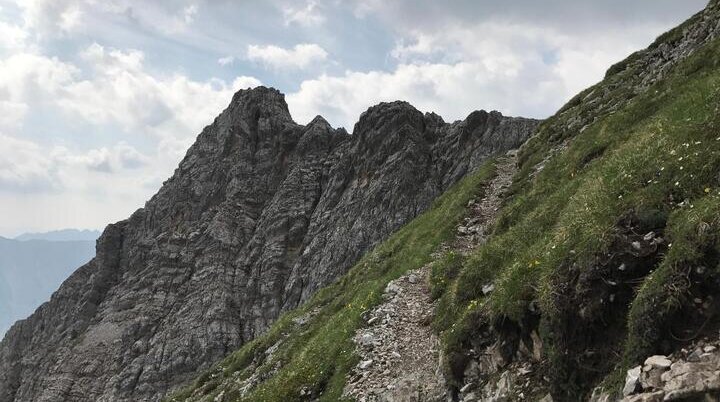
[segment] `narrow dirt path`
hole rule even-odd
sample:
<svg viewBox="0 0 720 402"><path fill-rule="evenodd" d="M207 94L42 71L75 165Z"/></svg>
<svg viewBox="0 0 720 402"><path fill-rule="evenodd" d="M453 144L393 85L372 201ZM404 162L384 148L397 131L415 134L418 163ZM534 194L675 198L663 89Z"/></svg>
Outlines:
<svg viewBox="0 0 720 402"><path fill-rule="evenodd" d="M468 217L464 218L463 225L459 226L455 240L449 247L464 254L469 254L477 247L485 242L489 231L496 217L507 190L512 183L512 179L517 171L517 159L515 151L511 151L509 154L497 161L497 175L487 186L484 193L484 197L478 202L473 202L469 207Z"/></svg>
<svg viewBox="0 0 720 402"><path fill-rule="evenodd" d="M449 400L441 371L439 342L430 325L436 304L431 300L428 286L429 264L422 268L411 272L389 283L383 295L385 301L369 313L366 327L358 330L354 338L360 361L350 374L344 392L345 396L361 402L412 402ZM483 199L472 201L468 206L468 215L458 228L456 236L442 251L453 249L466 255L485 241L489 228L496 216L505 192L511 183L516 169L516 155L512 151L497 161L497 176L486 186Z"/></svg>

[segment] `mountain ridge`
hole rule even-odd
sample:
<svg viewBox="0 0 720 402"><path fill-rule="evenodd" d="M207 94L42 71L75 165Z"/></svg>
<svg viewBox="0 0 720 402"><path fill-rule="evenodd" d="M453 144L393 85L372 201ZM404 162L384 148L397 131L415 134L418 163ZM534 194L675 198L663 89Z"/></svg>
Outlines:
<svg viewBox="0 0 720 402"><path fill-rule="evenodd" d="M498 113L476 112L466 121L447 124L435 114L423 114L404 102L381 103L362 114L352 135L318 117L304 127L293 122L282 94L274 89L259 87L236 92L227 108L201 132L174 173L145 205L124 221L109 225L97 241L97 257L76 271L45 304L29 318L16 324L0 344L0 399L12 401L39 400L155 400L263 331L283 312L293 308L344 273L366 251L427 208L445 189L492 156L518 146L535 130L538 120L504 117Z"/></svg>
<svg viewBox="0 0 720 402"><path fill-rule="evenodd" d="M23 241L30 240L65 241L95 241L100 236L101 232L97 230L93 230L85 229L81 230L77 229L60 229L62 230L57 230L45 232L33 232L23 233L13 238L15 240Z"/></svg>
<svg viewBox="0 0 720 402"><path fill-rule="evenodd" d="M483 175L465 177L460 185L447 191L435 206L371 251L346 275L298 309L288 312L266 333L231 354L168 399L172 401L335 401L362 395L368 400L414 400L444 381L448 400L468 402L504 400L622 402L716 399L720 393L718 377L720 260L720 116L720 2L713 0L707 8L610 69L605 79L577 95L554 115L519 149L517 169L492 225L471 217L476 199L488 196L488 180L516 170L489 164ZM419 303L403 309L411 315L425 312L431 300L433 315L411 325L429 325L440 340L439 350L423 350L420 356L439 353L438 364L413 364L415 378L404 378L394 371L418 357L397 328L416 318L403 315L396 303ZM467 255L453 251L454 241L469 242L476 248ZM428 226L444 233L437 237L430 236Z"/></svg>

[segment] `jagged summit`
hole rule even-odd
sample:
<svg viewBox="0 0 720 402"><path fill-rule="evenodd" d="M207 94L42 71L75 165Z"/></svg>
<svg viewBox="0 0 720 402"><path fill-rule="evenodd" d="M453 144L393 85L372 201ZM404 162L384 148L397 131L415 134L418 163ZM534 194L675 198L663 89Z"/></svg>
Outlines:
<svg viewBox="0 0 720 402"><path fill-rule="evenodd" d="M332 129L332 127L328 121L323 117L320 115L316 115L307 125L307 127L313 127L317 126Z"/></svg>
<svg viewBox="0 0 720 402"><path fill-rule="evenodd" d="M422 128L423 114L413 106L407 102L403 101L396 101L392 102L382 102L369 108L363 112L355 126L354 133L361 132L366 132L386 124L392 124L396 126L404 124L408 124L413 127L420 129Z"/></svg>
<svg viewBox="0 0 720 402"><path fill-rule="evenodd" d="M233 96L231 105L237 105L243 108L248 108L251 110L260 110L275 117L282 117L289 115L288 106L285 100L285 96L278 90L274 88L262 86L238 90Z"/></svg>
<svg viewBox="0 0 720 402"><path fill-rule="evenodd" d="M533 133L539 121L517 118L493 119L470 133L433 117L433 124L426 124L424 115L404 101L371 106L356 125L355 135L333 128L320 116L305 126L293 122L283 94L273 88L259 87L237 91L228 107L200 133L175 172L145 206L126 220L108 226L98 241L96 258L76 271L49 300L28 319L16 324L0 344L0 401L77 400L154 401L267 329L283 311L295 308L323 286L342 276L365 252L430 206L435 198L489 157L518 146Z"/></svg>

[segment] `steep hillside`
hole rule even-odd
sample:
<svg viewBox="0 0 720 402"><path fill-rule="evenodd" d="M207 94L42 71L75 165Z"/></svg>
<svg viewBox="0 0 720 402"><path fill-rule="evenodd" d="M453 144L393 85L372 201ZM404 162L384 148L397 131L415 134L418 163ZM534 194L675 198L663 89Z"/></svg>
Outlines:
<svg viewBox="0 0 720 402"><path fill-rule="evenodd" d="M364 348L362 334L375 323L372 319L383 307L383 289L392 280L431 263L430 295L438 300L433 325L442 345L442 365L450 397L463 401L498 400L612 401L626 396L628 400L693 400L720 393L715 354L720 321L720 117L720 2L713 0L704 11L610 69L604 81L582 92L539 128L538 132L520 151L517 173L489 236L480 236L467 256L441 245L454 240L452 228L467 211L463 207L473 192L482 194L489 176L473 176L445 194L437 205L372 252L336 284L324 289L305 306L284 316L269 332L224 360L170 400L257 401L339 400L347 383L362 383L362 376L374 376L371 359L361 361L356 348ZM671 361L655 354L685 356L665 374ZM431 238L425 227L437 227L443 236Z"/></svg>
<svg viewBox="0 0 720 402"><path fill-rule="evenodd" d="M490 241L462 263L451 286L442 295L436 326L444 338L447 377L466 395L488 396L523 382L522 372L543 373L536 381L537 389L548 389L556 400L580 400L600 384L611 394L622 388L628 368L642 363L649 355L670 353L706 333L717 338L720 252L720 53L720 6L713 0L707 8L645 49L610 69L605 80L578 95L556 115L544 122L537 134L520 151L520 172L515 178L511 198L503 209ZM482 292L483 286L491 285L495 288L488 296Z"/></svg>
<svg viewBox="0 0 720 402"><path fill-rule="evenodd" d="M448 124L435 114L424 115L405 102L384 103L371 108L360 117L352 135L332 128L319 116L306 126L293 123L282 93L262 87L238 92L227 109L201 133L174 174L145 206L128 219L109 226L98 240L97 257L76 271L33 316L15 325L0 344L0 401L154 401L268 329L282 312L293 309L345 273L367 251L429 207L434 199L488 158L522 144L537 127L538 121L504 117L497 112L473 112L466 120Z"/></svg>
<svg viewBox="0 0 720 402"><path fill-rule="evenodd" d="M58 241L30 240L22 241L0 238L0 334L4 334L16 320L27 317L42 303L50 299L51 294L73 271L78 266L87 262L93 257L95 248L95 241Z"/></svg>

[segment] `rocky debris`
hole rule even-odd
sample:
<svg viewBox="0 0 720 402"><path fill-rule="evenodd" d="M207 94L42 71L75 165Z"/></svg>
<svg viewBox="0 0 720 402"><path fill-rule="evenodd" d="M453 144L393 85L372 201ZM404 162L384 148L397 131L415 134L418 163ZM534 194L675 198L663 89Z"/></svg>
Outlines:
<svg viewBox="0 0 720 402"><path fill-rule="evenodd" d="M623 390L622 402L649 402L703 400L708 401L716 401L720 399L720 353L718 348L720 340L710 341L706 338L669 356L656 355L648 357L643 364L629 370ZM617 400L610 395L597 388L590 399L591 402L607 402Z"/></svg>
<svg viewBox="0 0 720 402"><path fill-rule="evenodd" d="M655 368L666 369L670 367L672 363L672 361L666 357L661 355L655 355L646 359L644 363L643 371L649 371Z"/></svg>
<svg viewBox="0 0 720 402"><path fill-rule="evenodd" d="M438 340L428 323L436 304L431 300L427 283L428 266L419 270L411 272L389 283L384 294L385 302L374 309L368 314L367 327L360 329L354 338L360 361L350 374L344 392L344 396L360 401L412 402L419 401L441 401L447 399L445 383L441 372Z"/></svg>
<svg viewBox="0 0 720 402"><path fill-rule="evenodd" d="M547 393L547 379L544 375L542 362L533 361L529 356L517 356L515 361L509 362L499 357L499 353L494 353L495 359L486 360L484 364L478 364L476 359L466 368L465 377L465 384L459 391L459 400L463 402L482 402L527 401L543 400L552 401L552 397Z"/></svg>
<svg viewBox="0 0 720 402"><path fill-rule="evenodd" d="M473 112L466 120L448 124L435 114L423 114L405 102L382 103L365 111L350 136L344 129L334 129L320 116L304 126L293 122L282 94L273 89L261 87L237 92L226 110L202 131L173 175L150 201L127 220L109 226L98 241L96 258L76 271L33 316L15 325L0 344L0 401L156 401L267 329L281 313L307 300L315 291L342 275L366 252L429 207L437 196L488 158L518 146L533 133L539 121L505 117L497 112Z"/></svg>
<svg viewBox="0 0 720 402"><path fill-rule="evenodd" d="M503 157L498 159L496 169L497 175L485 189L484 197L480 200L471 200L468 205L469 213L463 220L462 224L458 226L456 239L451 247L455 250L464 254L468 254L477 247L485 242L490 227L501 206L506 191L512 183L512 179L517 169L517 151L511 150ZM483 287L483 292L490 293L494 288L493 284L488 284Z"/></svg>
<svg viewBox="0 0 720 402"><path fill-rule="evenodd" d="M624 388L623 389L623 395L627 396L636 392L636 391L640 386L640 377L642 370L642 366L637 366L627 371Z"/></svg>

